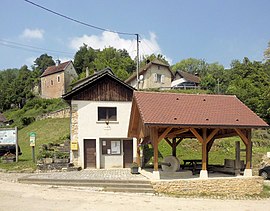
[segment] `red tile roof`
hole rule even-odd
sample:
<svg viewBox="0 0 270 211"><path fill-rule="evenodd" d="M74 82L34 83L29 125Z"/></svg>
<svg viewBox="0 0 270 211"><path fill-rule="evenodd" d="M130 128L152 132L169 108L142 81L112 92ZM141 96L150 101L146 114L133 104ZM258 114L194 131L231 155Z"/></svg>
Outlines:
<svg viewBox="0 0 270 211"><path fill-rule="evenodd" d="M270 126L260 118L237 98L236 96L220 95L205 95L166 93L142 92L134 92L134 96L133 103L137 103L138 109L141 117L144 124L149 125L170 125L208 127L218 127L220 126L228 128L237 127L256 128Z"/></svg>
<svg viewBox="0 0 270 211"><path fill-rule="evenodd" d="M66 61L68 62L60 63L57 67L56 65L48 67L43 73L41 76L42 77L53 74L59 72L64 71L71 61Z"/></svg>

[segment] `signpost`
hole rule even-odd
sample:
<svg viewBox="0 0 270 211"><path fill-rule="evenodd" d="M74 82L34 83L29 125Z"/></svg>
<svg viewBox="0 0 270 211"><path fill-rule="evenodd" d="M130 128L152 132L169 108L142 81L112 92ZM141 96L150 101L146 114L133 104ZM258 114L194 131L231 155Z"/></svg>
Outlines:
<svg viewBox="0 0 270 211"><path fill-rule="evenodd" d="M35 162L35 148L36 134L35 132L31 132L30 135L30 147L32 147L32 157L34 164Z"/></svg>
<svg viewBox="0 0 270 211"><path fill-rule="evenodd" d="M0 128L0 145L15 145L16 149L16 162L18 162L18 132L17 127L13 128Z"/></svg>

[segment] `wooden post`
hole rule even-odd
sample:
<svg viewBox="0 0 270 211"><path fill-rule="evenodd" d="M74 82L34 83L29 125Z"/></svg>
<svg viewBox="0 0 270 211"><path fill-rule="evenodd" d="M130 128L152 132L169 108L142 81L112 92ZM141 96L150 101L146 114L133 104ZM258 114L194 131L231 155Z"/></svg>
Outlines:
<svg viewBox="0 0 270 211"><path fill-rule="evenodd" d="M246 169L251 169L251 165L252 153L252 149L251 134L251 130L250 128L247 132L247 136L248 142L246 146Z"/></svg>
<svg viewBox="0 0 270 211"><path fill-rule="evenodd" d="M202 170L207 170L207 159L208 155L207 148L207 140L206 142L207 134L207 129L205 128L203 128L203 135L202 150Z"/></svg>
<svg viewBox="0 0 270 211"><path fill-rule="evenodd" d="M238 175L236 176L240 175L240 141L236 141L235 144L235 175Z"/></svg>
<svg viewBox="0 0 270 211"><path fill-rule="evenodd" d="M138 136L137 139L137 149L136 153L137 151L136 156L136 161L139 167L140 166L141 166L140 151L140 147L139 146L140 142L140 138Z"/></svg>
<svg viewBox="0 0 270 211"><path fill-rule="evenodd" d="M154 151L154 171L158 171L158 133L156 128L155 127L151 127L150 130L150 138L153 145Z"/></svg>
<svg viewBox="0 0 270 211"><path fill-rule="evenodd" d="M176 145L177 147L176 142L176 138L173 138L172 142L173 140L172 147L172 155L176 157Z"/></svg>

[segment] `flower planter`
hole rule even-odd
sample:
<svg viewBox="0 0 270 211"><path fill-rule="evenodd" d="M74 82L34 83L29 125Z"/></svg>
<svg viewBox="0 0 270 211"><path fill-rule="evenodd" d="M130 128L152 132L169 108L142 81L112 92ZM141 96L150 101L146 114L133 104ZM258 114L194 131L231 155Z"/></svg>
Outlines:
<svg viewBox="0 0 270 211"><path fill-rule="evenodd" d="M131 168L131 173L134 174L139 174L139 168L137 167L131 167L130 170Z"/></svg>

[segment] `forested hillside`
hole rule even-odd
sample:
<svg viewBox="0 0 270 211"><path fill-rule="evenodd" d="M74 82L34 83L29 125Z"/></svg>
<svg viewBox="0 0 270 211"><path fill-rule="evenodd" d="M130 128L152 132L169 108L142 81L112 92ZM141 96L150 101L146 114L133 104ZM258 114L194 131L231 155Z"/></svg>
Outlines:
<svg viewBox="0 0 270 211"><path fill-rule="evenodd" d="M231 62L231 67L226 69L218 63L208 63L201 59L188 58L180 61L171 66L172 71L180 70L200 75L201 81L201 88L213 94L230 94L235 95L250 108L266 121L270 124L270 44L264 52L266 58L262 61L251 61L246 57L241 61L235 60ZM11 109L20 111L29 110L25 105L34 105L30 102L39 99L39 90L40 76L48 66L54 65L55 63L52 57L46 54L43 54L35 60L33 67L28 67L24 65L19 69L14 69L0 70L0 112L4 112ZM111 67L114 72L120 79L124 80L129 77L136 68L136 57L133 61L126 50L118 50L111 47L100 50L96 50L84 44L74 55L74 65L81 78L85 77L86 68L89 68L91 74L93 74L95 69L100 70L106 67ZM163 62L169 63L163 55L153 55L144 56L140 64L142 67L147 59L152 60L156 58ZM40 99L36 106L41 112L47 112L50 102L42 102ZM54 106L58 108L62 106Z"/></svg>

